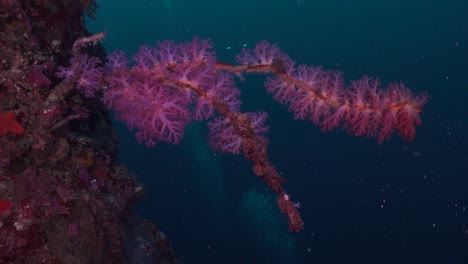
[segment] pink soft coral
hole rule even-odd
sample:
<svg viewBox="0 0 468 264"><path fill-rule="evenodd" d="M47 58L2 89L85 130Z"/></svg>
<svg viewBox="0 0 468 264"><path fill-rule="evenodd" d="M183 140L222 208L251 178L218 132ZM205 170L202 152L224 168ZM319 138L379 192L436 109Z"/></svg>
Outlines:
<svg viewBox="0 0 468 264"><path fill-rule="evenodd" d="M103 101L109 108L115 110L117 119L126 123L129 128L136 130L136 137L139 142L142 142L151 147L155 146L157 142L161 141L176 144L181 140L185 126L190 120L189 106L190 100L185 93L179 90L167 87L157 82L154 77L150 76L144 79L133 76L128 72L117 74L108 78L113 87L105 91Z"/></svg>

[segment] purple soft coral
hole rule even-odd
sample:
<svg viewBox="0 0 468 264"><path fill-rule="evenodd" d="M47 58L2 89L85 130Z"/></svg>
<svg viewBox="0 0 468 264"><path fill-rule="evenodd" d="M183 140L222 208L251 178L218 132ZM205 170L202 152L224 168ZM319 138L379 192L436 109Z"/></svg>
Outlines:
<svg viewBox="0 0 468 264"><path fill-rule="evenodd" d="M342 74L336 71L327 71L319 67L301 65L296 67L294 62L275 45L262 41L251 51L244 49L236 58L239 65L231 65L217 61L210 41L194 38L192 42L177 44L171 41L158 42L154 47L142 46L133 58L134 65L130 67L123 53L116 53L109 57L103 82L103 102L116 113L116 117L136 131L136 139L150 147L161 141L176 144L180 142L186 125L193 119L204 120L212 118L208 123L210 142L213 150L238 154L242 153L246 159L253 161L253 172L266 182L269 188L278 194L277 200L280 211L287 216L289 228L293 233L303 229L303 222L297 209L299 204L292 201L281 185L284 181L268 156L268 140L264 135L269 130L265 124L267 113L240 113L240 92L235 86L232 76L244 73L258 73L273 74L266 83L267 90L279 102L288 106L295 118L311 120L325 131L339 126L357 135L377 136L380 142L389 137L395 129L409 141L414 137L415 127L421 123L419 116L426 97L422 95L417 98L401 84L393 84L385 91L378 92L377 86L365 79L353 83L351 89L345 89ZM91 84L94 76L102 74L96 66L98 61L76 55L79 65L75 61L71 67L63 69L57 74L78 79L78 88L94 95ZM98 37L86 38L92 40Z"/></svg>
<svg viewBox="0 0 468 264"><path fill-rule="evenodd" d="M231 122L228 118L218 117L208 123L208 125L210 132L209 137L211 148L215 151L237 154L241 152L243 140L243 137L236 132ZM268 133L269 127L265 123L268 117L268 113L264 112L252 112L246 114L250 120L251 125L254 132L263 139L266 144L267 142L266 138L262 135Z"/></svg>
<svg viewBox="0 0 468 264"><path fill-rule="evenodd" d="M86 54L80 54L79 57L72 57L70 61L70 67L59 66L56 76L63 79L76 78L76 88L82 92L85 97L93 97L100 88L100 82L103 76L103 68L100 66L101 62L97 57L91 57Z"/></svg>

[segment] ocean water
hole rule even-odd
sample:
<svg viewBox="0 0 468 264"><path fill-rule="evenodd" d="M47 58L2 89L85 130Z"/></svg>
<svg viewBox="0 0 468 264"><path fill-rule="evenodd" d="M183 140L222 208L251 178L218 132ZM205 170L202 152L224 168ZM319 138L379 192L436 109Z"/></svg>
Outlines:
<svg viewBox="0 0 468 264"><path fill-rule="evenodd" d="M93 32L105 31L109 34L103 43L109 53L119 48L132 55L141 44L152 45L160 40L189 41L195 36L212 39L219 61L233 63L235 55L244 47L252 47L263 39L277 44L299 64L317 65L342 71L347 82L365 75L379 77L383 83L402 80L414 93L426 92L431 98L423 108L422 125L413 141L407 142L397 135L380 145L373 139L356 137L338 129L324 134L312 122L296 121L286 108L275 102L262 86L266 76L246 75L246 81L237 83L242 91L243 111L267 111L270 115L269 152L274 163L287 180L285 187L294 199L300 201L305 228L301 233L289 233L285 217L278 210L275 197L253 173L249 162L239 156L212 152L207 141L206 123L196 122L188 128L180 145L175 146L162 143L151 149L139 145L124 125L115 122L121 138L120 159L145 186L146 197L135 210L150 219L168 235L180 260L185 263L370 263L446 263L457 264L468 263L468 108L468 2L459 0L394 1L348 0L293 1L289 0L253 1L116 0L100 2L96 21L88 21L88 29Z"/></svg>

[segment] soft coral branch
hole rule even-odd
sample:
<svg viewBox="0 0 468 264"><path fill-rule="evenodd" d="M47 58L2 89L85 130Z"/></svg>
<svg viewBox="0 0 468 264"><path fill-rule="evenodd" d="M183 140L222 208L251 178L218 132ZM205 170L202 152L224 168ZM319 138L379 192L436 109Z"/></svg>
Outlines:
<svg viewBox="0 0 468 264"><path fill-rule="evenodd" d="M238 154L242 153L245 158L253 162L253 172L267 183L270 189L278 194L277 201L281 212L287 216L290 230L296 232L303 228L303 223L296 203L292 202L289 196L282 187L284 180L270 160L267 149L268 141L265 135L269 128L265 124L267 113L241 113L240 108L239 91L235 86L229 73L240 76L244 73L272 73L265 84L267 89L279 103L287 105L297 119L311 120L325 131L341 126L356 135L375 136L381 141L390 137L395 129L409 141L415 136L415 126L420 125L419 115L426 98L425 94L416 97L402 84L391 84L386 90L380 89L380 82L368 77L352 82L347 90L341 72L325 70L320 67L301 65L295 68L295 63L275 45L262 40L253 51L244 50L236 57L240 65L217 63L211 42L195 38L192 42L177 44L171 41L158 42L154 47L142 46L133 57L135 65L130 68L128 61L121 51L109 56L103 83L103 101L108 108L114 110L118 119L126 123L130 129L135 129L137 140L151 147L160 141L178 144L182 138L185 126L192 120L208 120L210 142L213 150ZM72 74L81 69L80 76L86 76L88 71L93 72L97 66L81 67L82 61L73 65Z"/></svg>

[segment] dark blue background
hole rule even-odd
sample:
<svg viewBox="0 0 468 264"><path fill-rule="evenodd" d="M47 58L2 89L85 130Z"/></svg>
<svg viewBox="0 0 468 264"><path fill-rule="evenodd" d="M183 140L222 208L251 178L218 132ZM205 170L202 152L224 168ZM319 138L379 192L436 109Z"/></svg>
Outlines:
<svg viewBox="0 0 468 264"><path fill-rule="evenodd" d="M379 146L375 140L355 137L338 130L324 134L310 122L294 121L288 110L274 102L263 88L264 76L247 76L246 82L238 84L242 91L243 111L261 110L270 112L270 153L273 161L288 180L286 188L301 205L305 228L300 234L289 234L285 219L278 211L274 197L253 174L249 163L240 156L213 154L206 141L207 130L204 123L195 123L187 129L183 142L177 146L162 144L151 150L137 144L130 132L121 124L116 124L121 137L120 158L145 186L147 196L138 208L138 212L154 221L172 240L178 257L185 263L319 263L468 263L468 141L467 104L468 92L468 1L420 0L368 1L358 0L323 0L319 1L263 0L211 1L167 0L103 1L95 22L88 22L88 28L93 32L106 30L109 34L103 44L109 52L120 48L131 55L142 44L153 44L159 40L188 41L197 35L214 41L219 60L230 63L244 44L250 47L265 39L277 44L299 63L312 64L343 71L347 80L355 79L365 74L379 77L384 82L403 80L414 93L427 92L431 98L422 115L423 126L418 129L416 139L409 143L397 136Z"/></svg>

